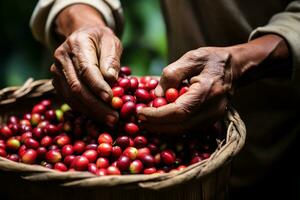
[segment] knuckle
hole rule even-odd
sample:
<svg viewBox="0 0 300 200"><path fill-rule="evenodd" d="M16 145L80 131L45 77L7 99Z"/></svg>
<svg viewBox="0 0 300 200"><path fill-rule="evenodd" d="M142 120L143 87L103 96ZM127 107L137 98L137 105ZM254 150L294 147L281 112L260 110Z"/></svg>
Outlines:
<svg viewBox="0 0 300 200"><path fill-rule="evenodd" d="M108 66L110 67L114 67L115 69L119 68L120 64L120 62L119 58L113 55L108 55L105 59Z"/></svg>
<svg viewBox="0 0 300 200"><path fill-rule="evenodd" d="M61 46L57 48L54 53L54 58L57 62L62 63L63 62L63 58L65 55L65 49Z"/></svg>
<svg viewBox="0 0 300 200"><path fill-rule="evenodd" d="M82 34L74 33L70 35L67 39L67 43L69 46L73 46L75 44L79 43L81 39L83 34L81 33Z"/></svg>
<svg viewBox="0 0 300 200"><path fill-rule="evenodd" d="M167 67L163 69L162 74L163 77L169 80L173 80L176 79L177 75L176 77L176 73L175 69L172 69L171 67Z"/></svg>
<svg viewBox="0 0 300 200"><path fill-rule="evenodd" d="M199 55L198 51L194 50L188 52L183 56L187 59L193 61L198 61L199 59Z"/></svg>
<svg viewBox="0 0 300 200"><path fill-rule="evenodd" d="M79 82L75 81L72 81L70 85L70 88L73 94L78 95L82 94L81 93L82 88Z"/></svg>
<svg viewBox="0 0 300 200"><path fill-rule="evenodd" d="M51 73L55 75L57 72L56 66L53 64L52 66L51 64L50 71Z"/></svg>

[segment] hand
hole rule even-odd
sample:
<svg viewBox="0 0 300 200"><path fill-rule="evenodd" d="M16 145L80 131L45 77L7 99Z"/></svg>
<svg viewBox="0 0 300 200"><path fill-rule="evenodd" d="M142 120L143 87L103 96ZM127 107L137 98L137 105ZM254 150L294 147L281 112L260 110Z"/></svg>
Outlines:
<svg viewBox="0 0 300 200"><path fill-rule="evenodd" d="M114 34L112 30L105 26L99 13L91 7L84 5L75 5L65 9L58 17L56 23L56 32L61 36L65 37L65 41L57 48L54 54L55 62L51 67L51 71L54 77L53 84L56 89L73 108L90 115L100 121L104 121L111 127L118 121L118 113L112 110L109 105L112 97L112 92L109 83L113 82L117 80L120 66L120 59L122 48L120 41Z"/></svg>
<svg viewBox="0 0 300 200"><path fill-rule="evenodd" d="M209 48L201 48L188 52L178 60L166 67L163 71L159 86L157 87L155 92L159 96L163 96L166 89L173 87L173 88L177 88L184 80L188 79L191 85L188 92L179 97L175 102L159 108L145 108L140 111L139 117L143 122L144 126L151 132L168 133L182 133L199 128L201 123L208 121L213 121L219 118L224 112L228 102L228 94L232 87L233 80L235 75L233 71L234 67L237 63L233 60L230 51L225 48L217 48L211 47Z"/></svg>
<svg viewBox="0 0 300 200"><path fill-rule="evenodd" d="M279 70L284 73L290 70L288 67L290 58L287 45L282 37L275 35L267 35L250 42L235 46L222 48L214 47L201 48L190 51L175 62L166 67L163 71L161 79L159 84L155 91L158 96L163 96L166 89L173 87L174 88L178 87L186 78L191 84L189 90L181 96L173 103L157 108L142 108L138 114L139 118L143 123L145 128L154 133L187 133L194 130L197 131L204 124L215 121L223 115L226 109L229 94L232 95L235 85L239 82L250 77L255 79L262 74L269 75Z"/></svg>

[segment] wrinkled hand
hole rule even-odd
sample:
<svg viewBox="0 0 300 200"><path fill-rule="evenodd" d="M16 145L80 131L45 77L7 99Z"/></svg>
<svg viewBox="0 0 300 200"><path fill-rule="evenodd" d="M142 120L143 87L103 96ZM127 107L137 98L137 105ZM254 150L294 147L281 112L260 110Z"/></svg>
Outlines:
<svg viewBox="0 0 300 200"><path fill-rule="evenodd" d="M163 96L166 89L171 88L177 88L184 80L188 80L191 84L188 92L182 95L173 103L157 108L145 108L140 111L138 116L143 123L146 129L152 132L161 133L183 133L201 128L201 124L208 122L213 122L219 118L224 114L228 101L228 93L231 91L234 78L236 75L234 71L235 67L239 63L233 59L230 51L226 48L221 48L209 47L207 48L201 48L188 52L175 62L164 68L160 82L155 91L158 96Z"/></svg>
<svg viewBox="0 0 300 200"><path fill-rule="evenodd" d="M114 111L109 107L112 96L112 92L109 83L117 80L120 66L120 58L122 50L121 44L118 38L114 35L113 31L105 26L89 24L79 28L67 35L65 40L56 50L54 54L55 62L51 67L51 71L54 77L53 84L56 89L73 108L93 116L96 119L100 121L105 121L109 126L113 126L118 121L118 113Z"/></svg>

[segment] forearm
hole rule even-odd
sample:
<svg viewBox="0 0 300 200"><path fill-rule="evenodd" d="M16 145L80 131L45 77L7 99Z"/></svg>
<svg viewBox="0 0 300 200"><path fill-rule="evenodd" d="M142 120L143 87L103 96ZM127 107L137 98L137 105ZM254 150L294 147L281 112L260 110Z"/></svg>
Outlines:
<svg viewBox="0 0 300 200"><path fill-rule="evenodd" d="M236 81L240 84L245 84L260 78L268 77L285 76L287 77L291 75L292 68L290 52L287 44L285 40L281 37L277 35L273 34L269 34L258 38L247 43L230 47L231 53L233 57L238 63L235 77L237 77Z"/></svg>
<svg viewBox="0 0 300 200"><path fill-rule="evenodd" d="M88 26L106 26L106 25L101 15L97 10L92 7L88 5L82 4L75 4L66 8L56 17L54 25L54 30L56 35L60 38L64 38L68 36L75 31L83 27Z"/></svg>

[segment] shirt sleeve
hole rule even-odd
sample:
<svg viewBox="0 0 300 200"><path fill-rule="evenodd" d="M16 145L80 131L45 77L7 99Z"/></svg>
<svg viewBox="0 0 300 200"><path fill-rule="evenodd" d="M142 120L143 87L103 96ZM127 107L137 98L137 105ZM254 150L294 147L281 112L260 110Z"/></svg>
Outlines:
<svg viewBox="0 0 300 200"><path fill-rule="evenodd" d="M287 7L284 11L277 14L272 17L267 25L257 28L250 34L249 41L262 35L268 34L270 33L277 34L284 38L289 46L290 51L292 55L293 65L293 74L292 81L300 83L300 1L299 0L295 1L292 1Z"/></svg>
<svg viewBox="0 0 300 200"><path fill-rule="evenodd" d="M34 37L39 41L45 44L51 48L57 46L57 42L53 36L53 32L52 30L54 21L56 16L65 8L73 4L86 4L91 6L98 10L103 17L106 23L110 28L114 30L117 35L121 34L123 27L123 13L120 1L118 0L39 0L34 10L30 20L30 26Z"/></svg>

